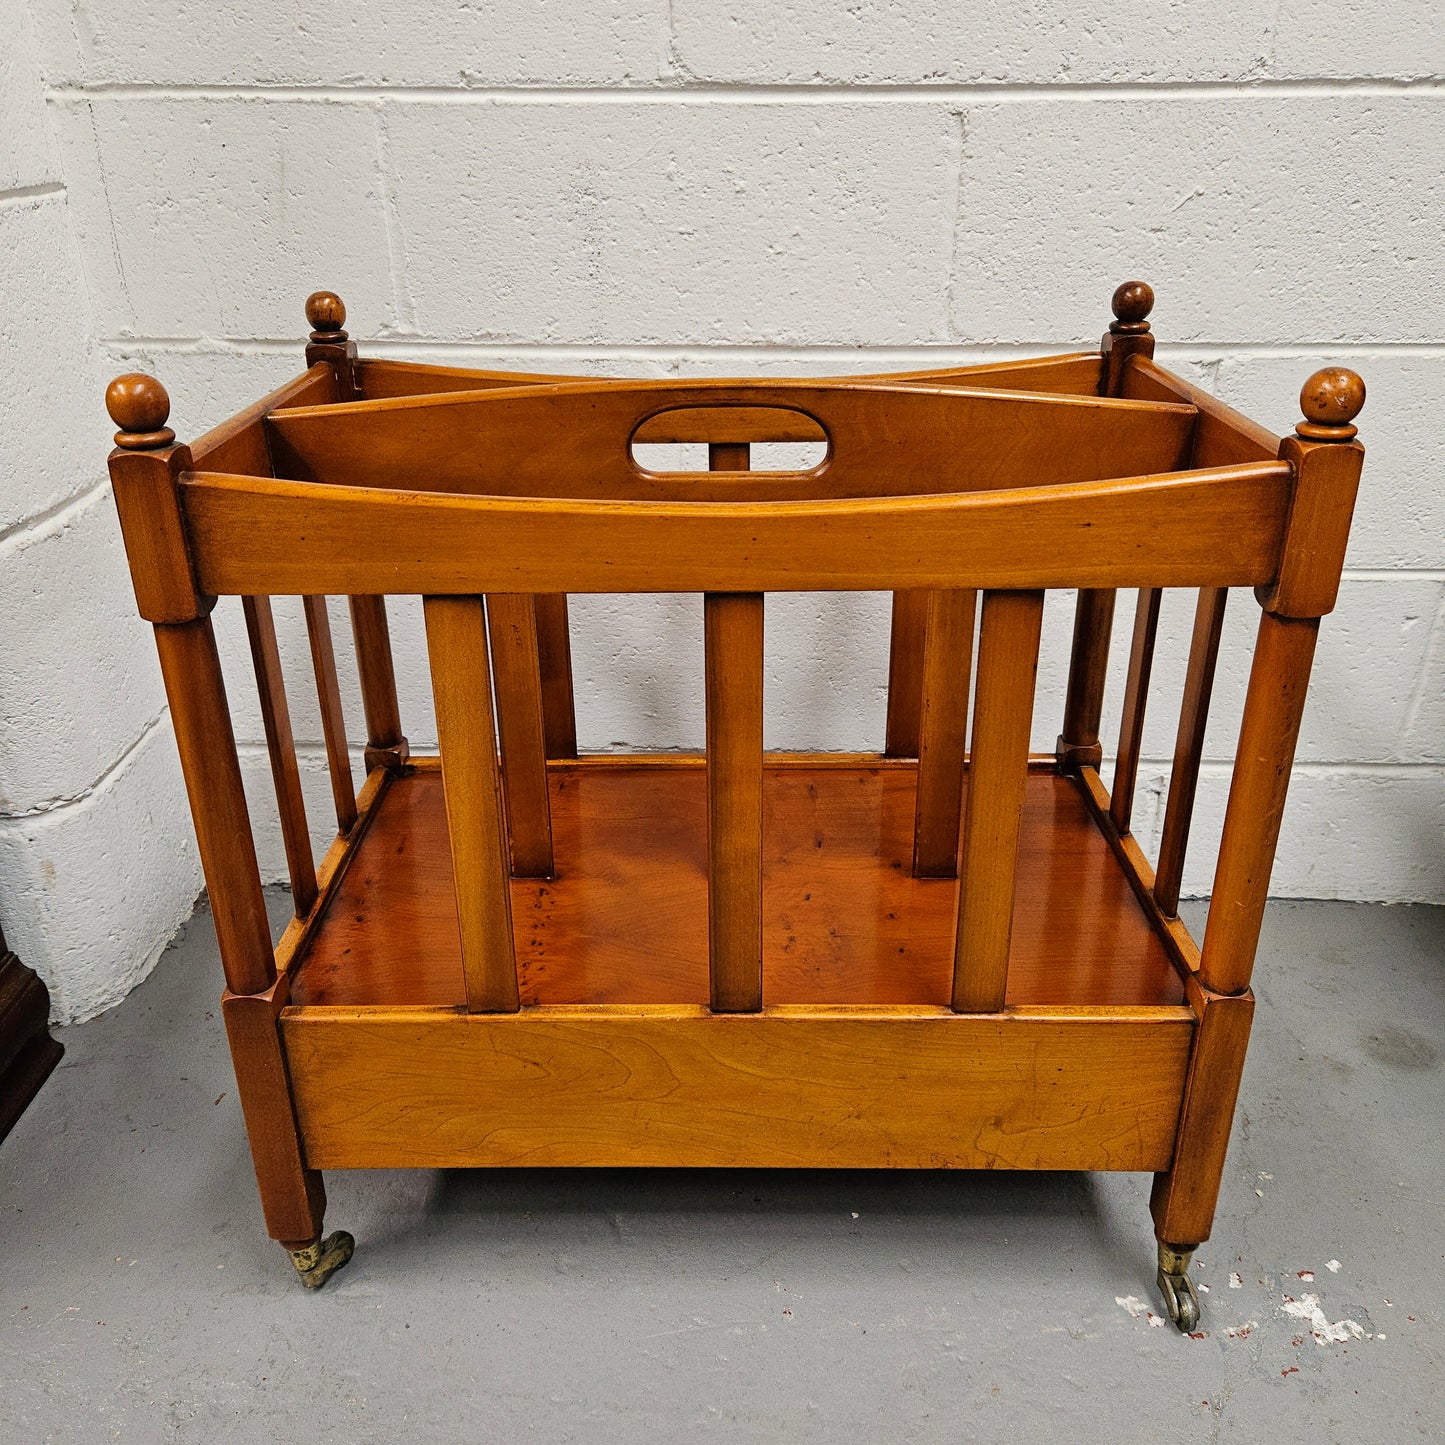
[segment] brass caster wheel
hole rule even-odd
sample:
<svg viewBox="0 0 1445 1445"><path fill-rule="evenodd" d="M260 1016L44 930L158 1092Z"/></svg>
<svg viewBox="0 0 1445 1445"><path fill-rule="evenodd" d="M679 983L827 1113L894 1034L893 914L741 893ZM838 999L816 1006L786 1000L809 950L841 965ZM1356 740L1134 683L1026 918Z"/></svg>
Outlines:
<svg viewBox="0 0 1445 1445"><path fill-rule="evenodd" d="M331 1276L352 1258L355 1245L353 1237L345 1231L336 1232L298 1248L288 1248L288 1254L304 1286L313 1290L321 1288Z"/></svg>
<svg viewBox="0 0 1445 1445"><path fill-rule="evenodd" d="M1161 1243L1159 1247L1159 1266L1157 1280L1168 1316L1180 1331L1187 1334L1195 1331L1199 1323L1200 1309L1198 1298L1188 1272L1193 1250L1180 1249Z"/></svg>

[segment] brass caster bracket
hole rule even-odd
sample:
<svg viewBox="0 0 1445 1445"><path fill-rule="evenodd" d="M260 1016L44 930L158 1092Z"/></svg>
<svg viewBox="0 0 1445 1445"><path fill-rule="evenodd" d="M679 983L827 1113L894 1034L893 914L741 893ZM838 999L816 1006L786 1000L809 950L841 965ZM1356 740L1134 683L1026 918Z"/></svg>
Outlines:
<svg viewBox="0 0 1445 1445"><path fill-rule="evenodd" d="M299 1248L288 1248L288 1254L304 1286L309 1289L320 1289L331 1276L352 1258L355 1245L353 1237L345 1231L338 1231Z"/></svg>
<svg viewBox="0 0 1445 1445"><path fill-rule="evenodd" d="M1157 1281L1169 1318L1182 1333L1192 1333L1198 1327L1200 1311L1199 1301L1188 1272L1193 1252L1192 1248L1185 1249L1161 1243L1158 1247L1159 1264Z"/></svg>

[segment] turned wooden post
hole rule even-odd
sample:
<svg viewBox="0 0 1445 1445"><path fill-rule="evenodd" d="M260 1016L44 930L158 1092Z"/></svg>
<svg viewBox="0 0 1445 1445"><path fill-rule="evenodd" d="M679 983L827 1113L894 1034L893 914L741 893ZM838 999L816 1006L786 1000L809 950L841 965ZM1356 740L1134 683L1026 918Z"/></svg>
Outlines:
<svg viewBox="0 0 1445 1445"><path fill-rule="evenodd" d="M351 596L348 601L354 637L368 740L364 756L367 772L379 766L395 771L404 766L409 755L408 740L402 732L385 599L381 596ZM306 300L305 312L312 329L305 355L308 367L321 361L333 367L337 382L337 400L344 402L360 399L357 387L357 348L345 329L346 307L337 293L325 290L312 293Z"/></svg>
<svg viewBox="0 0 1445 1445"><path fill-rule="evenodd" d="M1199 1017L1172 1168L1156 1175L1150 1204L1160 1244L1184 1255L1211 1232L1253 1009L1249 988L1320 619L1334 607L1364 454L1352 423L1365 401L1364 381L1351 370L1331 368L1313 374L1300 395L1304 419L1280 445L1280 456L1294 467L1296 479L1278 577L1256 593L1263 610L1241 727L1193 1002Z"/></svg>
<svg viewBox="0 0 1445 1445"><path fill-rule="evenodd" d="M1057 761L1062 771L1075 771L1084 766L1099 768L1102 758L1099 730L1115 606L1115 592L1111 589L1081 589L1078 595L1063 727L1056 744ZM1147 319L1155 302L1152 290L1144 281L1130 281L1119 286L1112 295L1112 309L1115 317L1101 343L1103 362L1099 394L1108 397L1122 396L1124 364L1130 355L1153 356L1154 340Z"/></svg>
<svg viewBox="0 0 1445 1445"><path fill-rule="evenodd" d="M169 396L156 378L134 373L116 378L106 392L107 409L119 429L109 466L140 614L153 624L227 987L222 1007L268 1230L290 1249L318 1249L326 1197L319 1172L306 1168L286 1078L276 1020L287 999L286 980L277 978L267 915L219 658L210 617L216 598L199 593L192 575L179 496L180 477L190 467L190 455L168 426Z"/></svg>

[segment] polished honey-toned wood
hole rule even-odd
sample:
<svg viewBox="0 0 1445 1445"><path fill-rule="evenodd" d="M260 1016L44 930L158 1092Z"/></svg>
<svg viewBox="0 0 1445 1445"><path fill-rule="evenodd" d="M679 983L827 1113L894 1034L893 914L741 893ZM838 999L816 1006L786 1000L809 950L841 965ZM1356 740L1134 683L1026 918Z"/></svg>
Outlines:
<svg viewBox="0 0 1445 1445"><path fill-rule="evenodd" d="M404 765L409 752L408 741L402 730L389 625L384 596L361 595L348 597L367 732L364 760L368 772L379 765L394 769Z"/></svg>
<svg viewBox="0 0 1445 1445"><path fill-rule="evenodd" d="M323 1242L320 1168L539 1164L1119 1168L1151 1171L1167 1298L1187 1296L1187 1254L1211 1229L1253 1007L1249 984L1319 620L1334 606L1363 455L1353 425L1365 392L1354 372L1329 367L1306 382L1296 434L1282 441L1154 362L1150 287L1125 282L1098 352L825 381L605 380L416 365L360 357L335 292L308 298L307 371L188 447L176 444L161 383L138 373L116 379L106 401L119 430L110 466L139 608L155 630L227 979L225 1015L268 1225L311 1285L350 1255ZM704 609L707 753L578 757L567 594L701 594ZM893 614L884 754L765 753L761 643L767 591L891 592ZM1262 613L1202 949L1176 914L1225 593L1252 587ZM297 910L273 952L209 613L218 595L243 597ZM1158 870L1129 831L1163 588L1201 592ZM340 833L313 867L269 604L277 594L305 598ZM413 759L403 729L385 598L422 596L441 756ZM1079 591L1063 732L1053 757L1027 754L1045 592L1050 587ZM1116 589L1139 589L1112 797L1101 780L1100 723ZM354 796L326 597L347 596L357 641L368 777ZM657 443L706 444L707 472L654 471L634 448ZM754 470L754 443L822 443L815 466ZM977 592L983 613L972 699L968 671Z"/></svg>
<svg viewBox="0 0 1445 1445"><path fill-rule="evenodd" d="M578 753L572 670L568 598L565 593L547 593L533 597L538 644L547 758L574 759Z"/></svg>
<svg viewBox="0 0 1445 1445"><path fill-rule="evenodd" d="M1197 786L1228 593L1226 588L1203 588L1198 597L1156 871L1155 896L1164 914L1177 915L1184 864Z"/></svg>
<svg viewBox="0 0 1445 1445"><path fill-rule="evenodd" d="M308 1242L320 1233L326 1202L323 1178L314 1163L307 1160L295 1117L293 1088L278 1031L278 1016L287 999L287 977L282 973L264 993L241 997L228 989L222 997L221 1010L231 1050L241 1104L268 1232L273 1238L292 1245Z"/></svg>
<svg viewBox="0 0 1445 1445"><path fill-rule="evenodd" d="M499 739L503 788L512 872L519 877L549 877L555 869L548 806L546 769L547 755L535 604L530 594L493 594L487 598L486 606Z"/></svg>
<svg viewBox="0 0 1445 1445"><path fill-rule="evenodd" d="M447 837L453 873L454 921L458 928L467 1008L475 1011L514 1011L519 1007L516 962L514 957L506 829L497 757L484 606L482 597L427 597L423 603L443 772Z"/></svg>
<svg viewBox="0 0 1445 1445"><path fill-rule="evenodd" d="M717 1012L755 1012L763 1006L762 942L763 670L764 598L759 594L706 594L705 623L708 920L711 1004Z"/></svg>
<svg viewBox="0 0 1445 1445"><path fill-rule="evenodd" d="M1196 408L1171 403L881 382L641 382L561 383L277 411L268 420L276 473L311 483L512 496L607 497L619 500L804 500L1040 486L1173 470L1186 464ZM726 482L718 475L645 471L633 458L628 443L654 415L738 408L789 410L817 424L829 439L822 463L803 472L740 473Z"/></svg>
<svg viewBox="0 0 1445 1445"><path fill-rule="evenodd" d="M921 877L951 877L957 874L975 617L977 597L973 591L949 590L929 593L925 624L925 643L918 755L919 762L913 871Z"/></svg>
<svg viewBox="0 0 1445 1445"><path fill-rule="evenodd" d="M242 599L273 780L277 797L279 818L295 913L304 918L317 900L317 880L270 598L247 597Z"/></svg>
<svg viewBox="0 0 1445 1445"><path fill-rule="evenodd" d="M355 786L345 724L326 596L305 595L303 604L316 682L338 831L344 833L349 832L357 817Z"/></svg>
<svg viewBox="0 0 1445 1445"><path fill-rule="evenodd" d="M887 756L917 758L920 750L923 664L925 644L928 594L920 589L894 590L891 600L890 640L884 750Z"/></svg>
<svg viewBox="0 0 1445 1445"><path fill-rule="evenodd" d="M288 1010L281 1025L307 1156L322 1168L554 1166L1158 1169L1169 1163L1194 1022L1186 1009L960 1017L941 1009L868 1012L773 1009L751 1016L710 1014L702 1005L624 1010L549 1008L507 1018L431 1010Z"/></svg>
<svg viewBox="0 0 1445 1445"><path fill-rule="evenodd" d="M988 1012L1003 1008L1007 996L1011 938L1015 909L1017 866L1044 596L1042 592L986 592L982 607L969 781L964 826L952 1002L958 1012Z"/></svg>
<svg viewBox="0 0 1445 1445"><path fill-rule="evenodd" d="M1162 596L1162 588L1139 589L1121 720L1119 741L1109 811L1116 829L1123 835L1130 831L1134 798Z"/></svg>
<svg viewBox="0 0 1445 1445"><path fill-rule="evenodd" d="M1229 793L1201 959L1200 978L1211 990L1223 994L1240 994L1249 986L1294 754L1319 627L1318 619L1291 619L1262 613Z"/></svg>
<svg viewBox="0 0 1445 1445"><path fill-rule="evenodd" d="M438 585L454 593L887 590L947 587L1017 589L1030 587L1255 586L1274 577L1293 478L1286 462L1208 471L980 493L772 503L761 513L753 502L641 503L424 494L190 473L184 483L187 532L198 583L212 593L279 594L320 586L330 593L419 592ZM399 531L412 538L407 549L394 545Z"/></svg>
<svg viewBox="0 0 1445 1445"><path fill-rule="evenodd" d="M549 768L554 839L560 866L552 880L513 880L511 905L523 1005L708 1003L707 772L703 757L603 756ZM911 869L916 763L872 758L765 754L763 767L762 984L768 1004L950 1006L958 880L914 878ZM307 951L296 963L292 997L307 1005L458 1007L465 1001L442 784L434 762L420 758L413 772L393 781ZM1090 814L1077 782L1036 767L1024 782L1007 1005L1174 1006L1184 1002L1181 981Z"/></svg>

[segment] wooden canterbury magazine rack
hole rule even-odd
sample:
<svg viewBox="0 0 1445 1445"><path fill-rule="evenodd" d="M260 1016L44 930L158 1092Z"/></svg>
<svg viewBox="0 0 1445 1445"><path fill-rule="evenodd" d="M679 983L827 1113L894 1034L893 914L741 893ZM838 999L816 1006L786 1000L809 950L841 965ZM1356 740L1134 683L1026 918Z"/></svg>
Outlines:
<svg viewBox="0 0 1445 1445"><path fill-rule="evenodd" d="M128 374L106 394L119 433L109 463L140 611L154 626L226 977L223 1008L267 1225L312 1287L351 1257L351 1236L323 1233L324 1169L630 1165L1151 1170L1162 1295L1181 1330L1199 1318L1188 1259L1210 1232L1254 1003L1249 982L1319 621L1334 606L1363 453L1352 424L1365 395L1354 372L1321 370L1302 391L1303 422L1283 441L1153 363L1147 285L1120 286L1101 351L903 375L820 380L601 380L486 372L359 358L335 294L313 294L305 373L190 445L177 444L160 382ZM702 593L706 643L706 754L577 755L568 637L568 593ZM880 754L777 754L763 749L764 593L856 589L894 593L886 745ZM1258 634L1202 947L1178 920L1179 889L1223 615L1231 588L1259 607ZM296 914L273 950L210 611L230 593L244 601ZM1129 829L1162 588L1199 595L1159 858L1152 868ZM304 598L339 833L318 867L311 851L269 599ZM412 755L399 716L385 597L422 595L440 756ZM1079 588L1064 719L1055 755L1028 754L1044 592ZM1105 785L1098 728L1117 588L1139 590L1117 760ZM348 597L368 739L364 785L355 792L325 599ZM635 462L631 442L707 442L711 471L659 474ZM750 471L750 443L825 441L826 457L809 471Z"/></svg>

